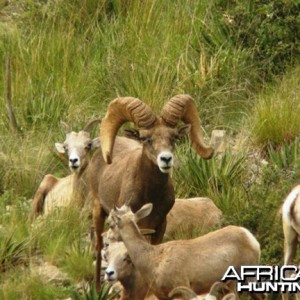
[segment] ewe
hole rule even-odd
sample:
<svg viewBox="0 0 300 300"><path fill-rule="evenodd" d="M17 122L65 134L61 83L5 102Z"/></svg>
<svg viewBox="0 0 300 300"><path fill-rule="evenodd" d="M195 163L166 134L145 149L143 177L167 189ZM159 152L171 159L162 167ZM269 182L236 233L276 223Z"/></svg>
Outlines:
<svg viewBox="0 0 300 300"><path fill-rule="evenodd" d="M196 229L206 230L214 226L218 226L221 224L222 212L216 206L211 199L198 197L196 198L176 199L174 205L167 216L167 223L165 235L168 239L172 239L178 231L190 232ZM122 241L118 230L114 227L110 227L107 231L102 234L104 245L105 246L112 242ZM130 207L125 204L118 210L119 214L128 214L137 224L142 218L138 213L133 213ZM145 229L140 229L143 235L149 234L153 234L155 230ZM108 224L111 220L110 214L108 217Z"/></svg>
<svg viewBox="0 0 300 300"><path fill-rule="evenodd" d="M141 273L151 292L160 300L169 299L168 293L178 286L185 286L192 289L195 293L200 294L207 293L214 282L219 281L225 273L229 266L233 266L237 271L243 265L258 265L260 256L260 245L253 235L246 229L242 227L230 226L223 228L192 240L185 240L171 241L163 244L153 245L147 243L141 234L136 224L128 214L121 214L115 209L111 214L111 218L117 227L131 259L136 269ZM152 208L149 204L143 207L144 215L150 215ZM252 299L263 299L264 295L251 293Z"/></svg>
<svg viewBox="0 0 300 300"><path fill-rule="evenodd" d="M198 154L207 159L211 158L213 154L213 149L206 146L203 141L201 128L196 106L192 98L187 95L176 95L164 106L160 116L155 116L150 107L138 99L130 97L117 98L110 103L106 115L102 121L100 132L100 136L102 151L99 149L92 158L89 170L89 176L94 199L93 204L93 217L96 234L96 286L98 291L100 287L100 279L102 239L102 235L105 219L114 205L120 206L124 203L124 199L128 199L128 205L136 212L144 203L153 203L153 210L150 216L142 220L139 224L142 228L156 229L151 239L154 244L161 242L166 228L166 216L175 202L174 190L170 176L171 171L174 163L173 152L176 140L189 132L192 143ZM117 133L122 124L130 120L141 129L139 130L127 130L127 134L142 143L142 147L123 152L118 155L112 153ZM180 120L188 124L177 128L177 124Z"/></svg>
<svg viewBox="0 0 300 300"><path fill-rule="evenodd" d="M198 197L196 198L176 199L174 205L170 211L167 216L167 224L165 233L165 237L172 239L180 229L185 232L190 232L196 229L200 229L202 232L214 226L218 226L221 224L222 214L221 210L217 207L211 199Z"/></svg>
<svg viewBox="0 0 300 300"><path fill-rule="evenodd" d="M69 165L72 174L62 178L58 178L48 173L43 179L38 188L34 196L32 203L32 215L35 217L42 213L47 214L56 207L67 206L72 202L82 206L85 198L87 189L86 176L86 171L88 164L88 155L91 151L93 149L100 146L99 138L91 139L89 133L93 126L99 123L100 119L95 119L88 123L82 130L77 133L72 131L70 127L65 123L61 122L66 134L66 138L63 144L59 143L55 143L57 151L62 154L67 153L68 157Z"/></svg>
<svg viewBox="0 0 300 300"><path fill-rule="evenodd" d="M296 185L298 186L294 187L285 200L282 207L282 219L284 238L284 265L291 265L296 255L297 245L300 238L300 185ZM283 293L282 296L283 299L288 299L288 293ZM300 298L298 294L295 296ZM292 278L292 274L290 274Z"/></svg>
<svg viewBox="0 0 300 300"><path fill-rule="evenodd" d="M282 218L284 238L284 264L287 265L292 264L294 257L295 259L297 245L300 234L300 184L292 190L285 200L282 209Z"/></svg>

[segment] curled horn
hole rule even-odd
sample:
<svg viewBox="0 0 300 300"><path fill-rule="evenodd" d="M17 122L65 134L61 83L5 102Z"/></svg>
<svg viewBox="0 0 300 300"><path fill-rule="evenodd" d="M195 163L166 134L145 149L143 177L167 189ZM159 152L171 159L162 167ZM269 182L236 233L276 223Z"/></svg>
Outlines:
<svg viewBox="0 0 300 300"><path fill-rule="evenodd" d="M72 130L70 126L66 123L62 121L61 120L61 125L64 130L66 134L70 133Z"/></svg>
<svg viewBox="0 0 300 300"><path fill-rule="evenodd" d="M83 131L88 132L88 134L96 123L100 123L101 121L102 120L98 118L96 119L95 119L91 121L84 127Z"/></svg>
<svg viewBox="0 0 300 300"><path fill-rule="evenodd" d="M189 288L184 286L180 286L175 288L168 294L169 299L170 298L174 298L176 296L180 296L182 299L187 300L196 298L197 296L194 291L193 291Z"/></svg>
<svg viewBox="0 0 300 300"><path fill-rule="evenodd" d="M225 283L221 282L215 282L211 287L209 293L210 295L217 296L218 292L219 292L223 289L230 292L229 288L228 287Z"/></svg>
<svg viewBox="0 0 300 300"><path fill-rule="evenodd" d="M120 97L113 100L109 105L105 116L102 121L100 129L100 139L102 147L102 151L103 157L106 163L110 164L112 161L112 152L114 144L115 138L119 129L125 122L130 121L134 123L141 128L149 128L155 123L156 117L149 106L144 103L140 100L136 98L130 97Z"/></svg>
<svg viewBox="0 0 300 300"><path fill-rule="evenodd" d="M209 159L213 156L214 150L210 147L206 146L203 140L203 136L202 132L200 119L198 115L197 108L194 101L192 97L188 95L176 95L169 100L164 106L162 111L161 116L163 120L167 125L171 127L175 127L181 119L185 123L191 125L190 136L192 145L199 155L205 159Z"/></svg>

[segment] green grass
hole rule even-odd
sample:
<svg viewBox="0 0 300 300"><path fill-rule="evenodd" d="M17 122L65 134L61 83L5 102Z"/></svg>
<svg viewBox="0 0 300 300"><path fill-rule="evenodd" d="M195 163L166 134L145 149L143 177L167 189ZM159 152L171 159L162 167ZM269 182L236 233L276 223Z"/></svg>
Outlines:
<svg viewBox="0 0 300 300"><path fill-rule="evenodd" d="M253 112L249 118L249 122L252 129L252 135L254 142L262 148L271 145L275 147L280 146L293 141L299 136L300 130L300 124L299 117L300 109L299 86L297 78L299 77L300 72L300 68L295 68L284 78L279 78L275 85L267 89L267 91L260 96L256 104L253 108Z"/></svg>

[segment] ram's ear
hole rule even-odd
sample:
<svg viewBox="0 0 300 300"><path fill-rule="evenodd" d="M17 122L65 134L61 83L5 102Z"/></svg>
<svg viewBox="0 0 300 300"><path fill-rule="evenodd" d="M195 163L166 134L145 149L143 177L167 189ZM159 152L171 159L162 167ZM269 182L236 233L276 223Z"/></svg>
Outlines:
<svg viewBox="0 0 300 300"><path fill-rule="evenodd" d="M135 216L135 220L136 222L146 217L151 213L153 208L153 204L152 203L148 203L144 205L133 215Z"/></svg>
<svg viewBox="0 0 300 300"><path fill-rule="evenodd" d="M178 131L178 135L181 137L186 135L190 132L191 128L191 125L189 124L185 124L181 126L176 130Z"/></svg>
<svg viewBox="0 0 300 300"><path fill-rule="evenodd" d="M131 129L124 129L124 136L131 139L135 140L140 141L140 135L138 130L133 128L129 128Z"/></svg>

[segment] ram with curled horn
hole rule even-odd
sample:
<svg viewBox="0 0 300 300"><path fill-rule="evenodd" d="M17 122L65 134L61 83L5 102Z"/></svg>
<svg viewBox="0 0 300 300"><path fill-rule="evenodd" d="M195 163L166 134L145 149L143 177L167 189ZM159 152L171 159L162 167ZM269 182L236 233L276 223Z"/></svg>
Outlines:
<svg viewBox="0 0 300 300"><path fill-rule="evenodd" d="M166 216L172 207L175 199L174 190L170 174L174 164L174 158L173 154L176 140L181 136L189 134L194 148L199 155L206 159L211 158L214 150L204 144L199 118L194 100L188 95L177 95L169 100L164 106L160 115L156 116L150 107L137 98L129 97L120 97L115 99L109 104L106 115L102 120L100 131L101 150L97 150L92 159L89 174L94 199L93 206L93 217L96 234L96 280L97 290L100 286L100 276L102 240L101 236L105 219L114 205L121 206L126 199L131 199L129 204L134 213L146 203L153 203L153 212L139 223L140 228L147 228L156 230L151 239L152 244L161 243L166 227ZM133 122L139 129L124 129L128 138L136 140L141 143L142 147L121 151L115 154L115 142L118 131L125 122ZM183 121L185 125L177 126L179 121ZM122 146L118 141L118 147Z"/></svg>
<svg viewBox="0 0 300 300"><path fill-rule="evenodd" d="M58 178L51 174L45 175L34 196L32 203L32 217L35 217L41 214L48 214L55 208L69 205L70 203L77 204L81 207L85 204L88 193L88 185L86 181L87 168L90 160L89 156L93 149L98 148L100 144L99 138L92 139L90 136L90 132L94 126L100 122L100 119L94 119L87 124L84 128L78 132L74 132L68 124L64 122L60 123L65 132L66 138L63 143L55 143L56 149L60 156L67 154L68 158L68 163L71 173L72 174L62 178Z"/></svg>

